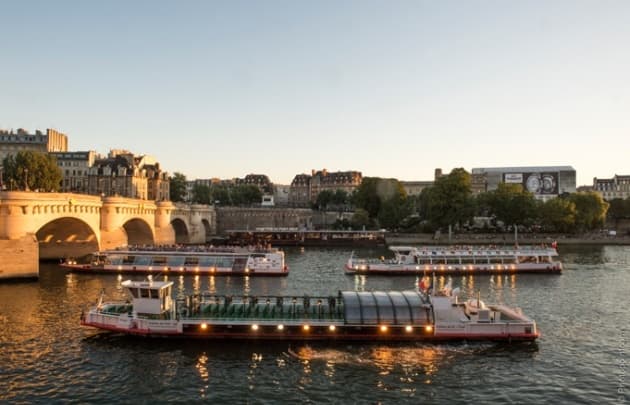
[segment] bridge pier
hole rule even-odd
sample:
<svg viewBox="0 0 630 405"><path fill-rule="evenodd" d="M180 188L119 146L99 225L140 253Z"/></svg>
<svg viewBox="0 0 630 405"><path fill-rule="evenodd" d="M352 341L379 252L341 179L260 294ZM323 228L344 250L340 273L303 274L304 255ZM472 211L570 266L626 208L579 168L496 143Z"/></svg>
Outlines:
<svg viewBox="0 0 630 405"><path fill-rule="evenodd" d="M2 263L0 266L0 280L7 279L35 279L39 277L39 245L35 234L27 234L20 238L12 239L0 239L0 257L2 257Z"/></svg>

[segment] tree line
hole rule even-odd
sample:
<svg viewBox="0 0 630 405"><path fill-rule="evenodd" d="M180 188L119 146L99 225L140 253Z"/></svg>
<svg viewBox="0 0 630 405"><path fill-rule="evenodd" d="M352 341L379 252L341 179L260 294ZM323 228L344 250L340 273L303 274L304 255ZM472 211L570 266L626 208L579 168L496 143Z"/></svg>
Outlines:
<svg viewBox="0 0 630 405"><path fill-rule="evenodd" d="M408 196L399 180L365 176L360 186L351 195L342 190L325 190L319 194L311 208L324 211L353 211L353 216L348 220L338 220L332 227L347 229L385 229L404 232L432 232L451 228L462 231L476 228L481 230L500 229L517 226L530 230L546 232L577 233L601 229L607 219L617 224L619 220L630 219L630 199L604 201L598 193L590 192L567 193L545 201L538 200L518 184L501 183L496 190L476 194L472 193L470 174L460 167L437 179L433 186L423 189L420 195ZM61 171L52 155L31 151L21 151L3 159L0 180L3 189L54 192L60 189L62 178ZM192 202L202 204L216 204L232 206L257 204L261 202L262 192L255 185L217 185L209 186L198 184L192 189ZM186 194L186 177L180 173L175 173L170 179L171 201L184 201ZM480 226L479 218L486 218Z"/></svg>
<svg viewBox="0 0 630 405"><path fill-rule="evenodd" d="M401 185L394 186L395 180L385 180L385 190L397 189L396 193L383 193L383 188L377 185L384 184L382 179L373 178L359 187L356 194L363 197L354 200L357 210L361 209L367 212L368 221L366 225L373 227L378 226L393 230L412 232L432 232L450 228L461 231L475 229L487 231L492 230L504 231L516 227L528 231L572 233L586 232L603 228L607 217L617 219L630 218L630 200L614 200L610 203L604 201L598 193L592 192L567 193L541 202L519 184L500 183L496 190L481 193L473 195L471 185L471 176L465 169L459 168L436 180L433 186L423 189L419 196L407 196Z"/></svg>
<svg viewBox="0 0 630 405"><path fill-rule="evenodd" d="M262 192L257 186L249 184L229 185L218 184L210 186L202 184L194 184L192 191L191 202L197 204L233 206L238 206L258 204L262 201ZM186 182L187 184L186 176L176 171L170 179L170 200L176 202L185 201L187 197Z"/></svg>

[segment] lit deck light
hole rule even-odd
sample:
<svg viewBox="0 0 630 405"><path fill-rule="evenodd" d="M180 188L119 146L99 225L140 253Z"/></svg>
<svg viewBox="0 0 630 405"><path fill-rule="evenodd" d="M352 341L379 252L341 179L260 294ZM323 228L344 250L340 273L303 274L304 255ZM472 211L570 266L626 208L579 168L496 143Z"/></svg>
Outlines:
<svg viewBox="0 0 630 405"><path fill-rule="evenodd" d="M249 268L246 268L245 271L245 273L249 273Z"/></svg>
<svg viewBox="0 0 630 405"><path fill-rule="evenodd" d="M149 266L148 270L151 271L153 270L153 267L151 266Z"/></svg>
<svg viewBox="0 0 630 405"><path fill-rule="evenodd" d="M251 327L251 328L253 331L257 331L259 328L260 327L256 324L252 324Z"/></svg>
<svg viewBox="0 0 630 405"><path fill-rule="evenodd" d="M168 271L168 267L166 265L164 268L164 271Z"/></svg>
<svg viewBox="0 0 630 405"><path fill-rule="evenodd" d="M179 270L182 271L184 270L183 267L180 267Z"/></svg>
<svg viewBox="0 0 630 405"><path fill-rule="evenodd" d="M384 333L385 332L387 332L388 328L386 325L381 325L380 327L380 331Z"/></svg>
<svg viewBox="0 0 630 405"><path fill-rule="evenodd" d="M334 325L330 325L329 327L329 331L334 332L336 330L336 326Z"/></svg>
<svg viewBox="0 0 630 405"><path fill-rule="evenodd" d="M200 326L201 329L205 331L206 329L207 331L208 325L206 323L202 323Z"/></svg>
<svg viewBox="0 0 630 405"><path fill-rule="evenodd" d="M310 330L310 326L308 324L304 324L306 325L303 325L302 329L304 330L302 331L308 332Z"/></svg>
<svg viewBox="0 0 630 405"><path fill-rule="evenodd" d="M407 325L405 328L405 330L407 333L411 333L413 330L412 326L411 325Z"/></svg>
<svg viewBox="0 0 630 405"><path fill-rule="evenodd" d="M278 326L277 324L277 328L280 332L281 331L284 329L284 325L280 324Z"/></svg>
<svg viewBox="0 0 630 405"><path fill-rule="evenodd" d="M424 328L427 333L429 333L433 332L433 326L431 325L426 325L425 328Z"/></svg>

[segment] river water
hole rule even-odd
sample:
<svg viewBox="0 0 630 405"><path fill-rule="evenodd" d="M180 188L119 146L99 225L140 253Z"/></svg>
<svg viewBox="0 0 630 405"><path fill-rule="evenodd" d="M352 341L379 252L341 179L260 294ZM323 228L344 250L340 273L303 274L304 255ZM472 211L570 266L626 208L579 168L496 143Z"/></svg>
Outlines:
<svg viewBox="0 0 630 405"><path fill-rule="evenodd" d="M353 344L232 342L147 339L122 336L79 326L80 310L95 301L102 287L110 298L122 298L121 278L113 275L72 274L53 264L42 264L38 282L0 284L0 403L128 403L169 402L263 403L381 403L385 404L418 403L626 403L628 388L627 368L630 319L628 292L630 285L630 246L560 246L565 271L559 275L466 276L453 278L453 287L461 287L463 299L480 291L482 300L519 307L536 320L543 335L536 344L470 343ZM416 283L415 276L345 276L342 267L351 250L311 248L286 250L290 274L285 278L175 277L177 288L232 294L334 295L339 290L413 289ZM383 249L361 250L360 255L377 257L388 254Z"/></svg>

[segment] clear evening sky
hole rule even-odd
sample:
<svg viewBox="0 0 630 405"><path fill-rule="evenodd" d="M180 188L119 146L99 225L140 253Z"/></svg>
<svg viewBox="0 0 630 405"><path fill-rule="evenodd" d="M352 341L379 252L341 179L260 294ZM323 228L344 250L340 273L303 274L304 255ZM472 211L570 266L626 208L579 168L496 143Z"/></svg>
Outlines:
<svg viewBox="0 0 630 405"><path fill-rule="evenodd" d="M71 150L94 150L104 153L115 147L155 156L167 172L182 172L189 178L231 178L253 173L268 174L274 183L289 184L294 175L317 169L362 171L364 176L394 177L403 180L431 180L435 169L511 166L572 165L577 171L577 185L591 184L593 177L603 178L630 172L630 1L77 1L6 1L0 3L0 129L54 129L67 133Z"/></svg>

